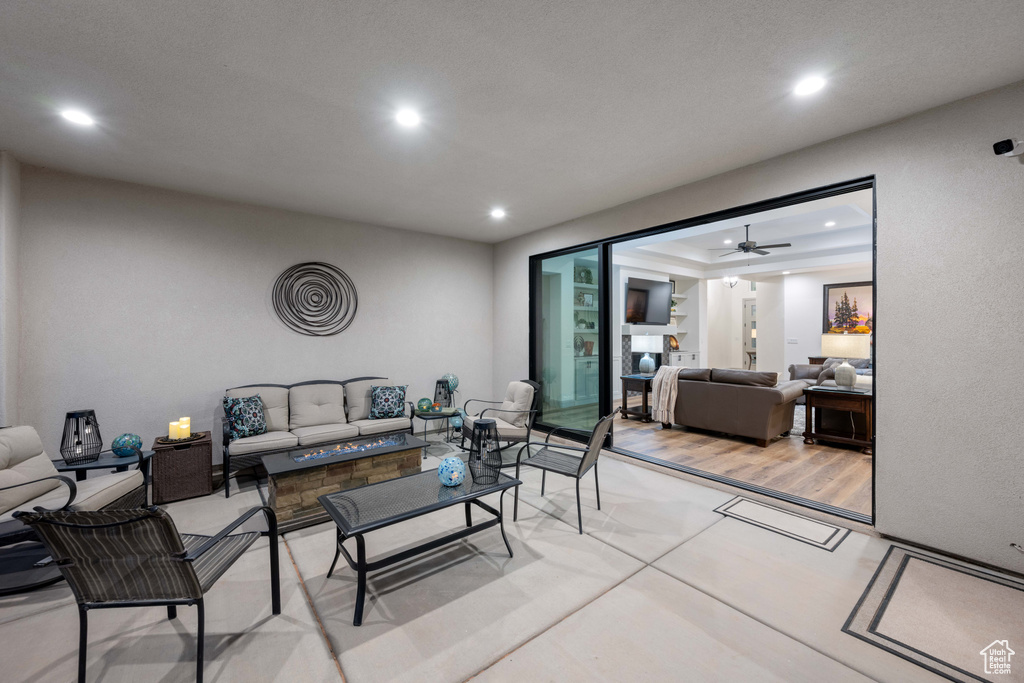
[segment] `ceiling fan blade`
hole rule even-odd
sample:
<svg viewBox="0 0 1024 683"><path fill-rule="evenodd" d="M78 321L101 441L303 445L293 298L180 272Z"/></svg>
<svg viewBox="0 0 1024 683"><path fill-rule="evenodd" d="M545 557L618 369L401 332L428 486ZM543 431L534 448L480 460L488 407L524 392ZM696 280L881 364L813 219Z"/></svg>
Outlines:
<svg viewBox="0 0 1024 683"><path fill-rule="evenodd" d="M712 251L717 250L726 251L734 251L737 249L733 247L724 247L722 248L712 248L707 250Z"/></svg>
<svg viewBox="0 0 1024 683"><path fill-rule="evenodd" d="M758 245L759 250L760 249L781 248L793 246L789 243L778 243L780 244Z"/></svg>
<svg viewBox="0 0 1024 683"><path fill-rule="evenodd" d="M753 249L752 252L761 255L768 255L770 252L762 250L763 249Z"/></svg>
<svg viewBox="0 0 1024 683"><path fill-rule="evenodd" d="M726 256L732 253L735 253L740 250L733 250L724 254L719 255L719 258Z"/></svg>

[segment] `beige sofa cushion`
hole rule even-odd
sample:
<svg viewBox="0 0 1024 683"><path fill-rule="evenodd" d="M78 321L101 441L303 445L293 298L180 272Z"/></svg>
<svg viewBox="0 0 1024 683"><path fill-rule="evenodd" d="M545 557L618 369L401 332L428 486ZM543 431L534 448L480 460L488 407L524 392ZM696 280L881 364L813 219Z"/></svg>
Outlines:
<svg viewBox="0 0 1024 683"><path fill-rule="evenodd" d="M298 438L298 444L302 446L318 444L349 439L358 436L360 430L351 424L343 423L327 424L294 428L291 433Z"/></svg>
<svg viewBox="0 0 1024 683"><path fill-rule="evenodd" d="M133 469L125 472L103 473L75 483L77 491L70 509L75 510L95 511L102 508L143 485L144 479L140 470ZM38 505L46 509L59 509L67 503L69 494L68 487L57 481L59 487L0 515L0 523L13 518L13 513L18 510L30 510ZM64 473L69 478L74 479L73 473Z"/></svg>
<svg viewBox="0 0 1024 683"><path fill-rule="evenodd" d="M350 425L357 427L360 435L366 435L405 430L409 429L411 425L411 418L399 417L397 418L366 419L354 421Z"/></svg>
<svg viewBox="0 0 1024 683"><path fill-rule="evenodd" d="M507 386L506 394L501 406L502 410L519 411L528 411L532 406L534 391L532 386L520 381L513 381ZM508 412L497 414L505 421L519 428L525 427L529 420L529 414Z"/></svg>
<svg viewBox="0 0 1024 683"><path fill-rule="evenodd" d="M267 432L284 431L289 430L289 389L285 387L263 386L255 386L227 390L226 395L231 398L240 398L259 395L263 404L267 428Z"/></svg>
<svg viewBox="0 0 1024 683"><path fill-rule="evenodd" d="M297 428L342 423L346 422L344 410L344 390L341 384L335 383L320 383L297 386L290 388L289 403L290 416L289 421L290 430Z"/></svg>
<svg viewBox="0 0 1024 683"><path fill-rule="evenodd" d="M481 419L489 420L494 420L499 436L500 440L508 440L515 439L524 440L527 436L527 428L516 426L501 418L497 417L497 413L488 413ZM463 433L468 439L472 434L475 421L482 418L478 416L467 416L463 418Z"/></svg>
<svg viewBox="0 0 1024 683"><path fill-rule="evenodd" d="M228 448L228 454L234 456L254 453L263 451L294 447L298 445L298 437L287 431L269 431L263 434L249 437L243 437L229 443Z"/></svg>
<svg viewBox="0 0 1024 683"><path fill-rule="evenodd" d="M348 405L348 422L368 419L371 405L371 386L393 386L393 382L385 378L380 379L362 380L348 383L344 387L346 400Z"/></svg>
<svg viewBox="0 0 1024 683"><path fill-rule="evenodd" d="M0 429L0 488L24 483L59 474L44 451L41 441L35 429L30 426L18 426ZM67 491L63 484L57 480L46 480L34 484L0 492L0 513L4 513L59 487Z"/></svg>

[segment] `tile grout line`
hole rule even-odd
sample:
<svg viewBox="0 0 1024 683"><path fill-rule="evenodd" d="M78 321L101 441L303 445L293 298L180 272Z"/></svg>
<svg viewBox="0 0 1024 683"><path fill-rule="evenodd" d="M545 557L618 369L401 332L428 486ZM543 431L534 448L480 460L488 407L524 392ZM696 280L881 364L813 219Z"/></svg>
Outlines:
<svg viewBox="0 0 1024 683"><path fill-rule="evenodd" d="M680 547L713 526L724 520L724 515L721 520L717 520L694 535L684 540L653 560L648 562L633 555L587 533L583 534L596 541L639 562L642 566L580 606L564 616L546 628L521 643L485 666L464 681L469 682L504 659L510 656L534 640L545 634L570 617L584 609L626 582L647 568L651 568L661 572L652 564ZM531 503L522 501L526 504L555 520L571 526L554 515ZM670 578L677 581L679 580L666 574Z"/></svg>
<svg viewBox="0 0 1024 683"><path fill-rule="evenodd" d="M334 660L342 683L346 683L347 680L344 674L338 657L327 635L319 614L313 602L309 593L303 577L298 567L286 538L282 535L281 540L287 551L293 567L297 575L305 597L308 604L316 620L322 636L330 654Z"/></svg>
<svg viewBox="0 0 1024 683"><path fill-rule="evenodd" d="M691 588L711 599L779 634L829 659L846 668L856 672L871 680L877 680L868 674L841 660L782 630L774 626L728 602L685 580L675 576L660 568L651 565L651 568L663 574L667 577Z"/></svg>
<svg viewBox="0 0 1024 683"><path fill-rule="evenodd" d="M468 682L472 680L504 659L510 656L528 644L546 633L564 621L587 607L591 604L650 566L645 564L639 568L597 595L592 599L586 602L570 612L546 628L535 634L485 666L476 673L464 680Z"/></svg>

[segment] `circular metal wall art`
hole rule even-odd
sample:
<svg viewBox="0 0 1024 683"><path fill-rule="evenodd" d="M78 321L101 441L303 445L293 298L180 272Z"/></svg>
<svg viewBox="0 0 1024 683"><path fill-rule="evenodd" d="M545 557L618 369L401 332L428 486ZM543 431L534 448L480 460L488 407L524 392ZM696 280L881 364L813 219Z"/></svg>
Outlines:
<svg viewBox="0 0 1024 683"><path fill-rule="evenodd" d="M281 274L275 282L273 290L273 308L284 324L298 333L311 336L330 336L345 330L354 320L358 304L358 297L354 284L347 274L335 266L319 262L309 262L292 266Z"/></svg>

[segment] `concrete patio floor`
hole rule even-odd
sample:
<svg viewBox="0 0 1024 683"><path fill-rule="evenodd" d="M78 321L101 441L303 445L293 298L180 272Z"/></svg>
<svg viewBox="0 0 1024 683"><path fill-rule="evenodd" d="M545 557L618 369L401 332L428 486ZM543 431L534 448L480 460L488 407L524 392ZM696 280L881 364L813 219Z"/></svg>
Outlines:
<svg viewBox="0 0 1024 683"><path fill-rule="evenodd" d="M227 683L235 681L460 681L475 677L487 681L687 680L692 681L940 681L940 677L840 631L890 543L854 532L832 553L712 512L734 496L615 458L601 459L602 511L597 511L592 475L582 481L584 534L577 533L573 480L551 475L542 499L538 471L523 472L518 521L512 522L512 495L505 498L506 527L515 556L510 559L496 529L481 533L370 576L363 627L351 626L356 581L344 561L331 579L325 577L333 557L334 527L329 523L286 534L280 540L283 614L270 615L267 540L261 538L207 595L206 680ZM90 618L88 677L89 681L194 681L195 609L179 608L177 621L169 621L163 607L95 611ZM3 681L70 681L76 678L78 615L66 583L32 593L0 599L0 657ZM166 505L181 532L213 532L261 500L252 482L226 501L221 494ZM368 534L366 550L372 559L464 525L462 508L443 511ZM429 456L423 466L436 468L440 460Z"/></svg>

